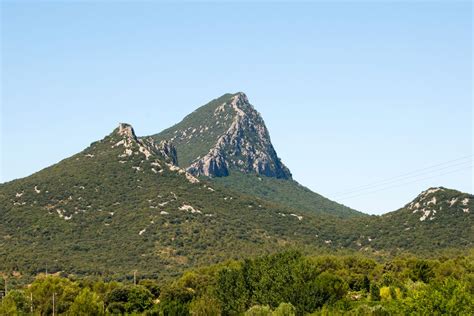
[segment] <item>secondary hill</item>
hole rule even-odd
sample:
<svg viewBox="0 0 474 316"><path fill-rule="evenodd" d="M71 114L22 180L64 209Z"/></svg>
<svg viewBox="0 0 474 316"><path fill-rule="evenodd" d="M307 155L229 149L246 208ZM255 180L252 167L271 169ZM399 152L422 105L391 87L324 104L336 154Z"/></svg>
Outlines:
<svg viewBox="0 0 474 316"><path fill-rule="evenodd" d="M196 176L208 177L220 185L273 202L277 202L307 214L328 214L344 217L363 216L363 214L343 205L330 200L304 187L292 179L291 173L278 156L271 142L270 136L262 117L249 102L247 97L244 93L226 94L202 106L187 116L179 123L151 137L157 141L168 141L173 143L177 150L179 166Z"/></svg>
<svg viewBox="0 0 474 316"><path fill-rule="evenodd" d="M449 248L465 249L472 248L474 244L474 195L442 187L432 187L420 193L415 199L398 210L380 216L376 216L360 221L355 220L353 224L361 226L360 233L364 237L357 241L358 245L361 249L389 249L401 251L409 251L419 253L427 253Z"/></svg>

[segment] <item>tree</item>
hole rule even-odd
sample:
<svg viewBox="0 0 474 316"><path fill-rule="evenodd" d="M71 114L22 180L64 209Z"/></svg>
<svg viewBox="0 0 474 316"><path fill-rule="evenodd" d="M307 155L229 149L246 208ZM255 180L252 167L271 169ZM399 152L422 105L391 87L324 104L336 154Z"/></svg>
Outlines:
<svg viewBox="0 0 474 316"><path fill-rule="evenodd" d="M220 271L218 278L216 291L217 297L220 302L222 307L222 311L224 315L242 313L246 308L248 300L248 291L243 274L240 269L232 269L226 268Z"/></svg>
<svg viewBox="0 0 474 316"><path fill-rule="evenodd" d="M146 288L142 286L132 286L128 294L128 301L125 305L128 312L141 312L147 309L152 306L153 302L153 296L150 291Z"/></svg>
<svg viewBox="0 0 474 316"><path fill-rule="evenodd" d="M139 285L143 286L149 290L153 296L154 298L158 298L160 295L161 290L157 282L153 280L145 279L146 280L141 280L139 283Z"/></svg>
<svg viewBox="0 0 474 316"><path fill-rule="evenodd" d="M443 314L456 315L471 315L474 308L474 298L469 291L469 283L461 281L449 277L441 282L434 282L433 284L425 285L416 288L408 293L408 298L403 301L403 306L406 312L417 314L432 315L439 315Z"/></svg>
<svg viewBox="0 0 474 316"><path fill-rule="evenodd" d="M84 288L76 298L71 306L68 311L68 315L88 316L86 315L104 315L104 303L97 294L93 292L88 288Z"/></svg>
<svg viewBox="0 0 474 316"><path fill-rule="evenodd" d="M28 290L32 295L35 312L41 314L52 314L53 310L53 296L54 294L55 306L55 313L65 313L73 302L79 292L79 288L78 284L68 279L57 276L48 276L40 275L31 285Z"/></svg>
<svg viewBox="0 0 474 316"><path fill-rule="evenodd" d="M413 281L421 281L425 283L428 283L430 279L434 276L434 273L432 267L428 261L426 260L416 260L412 267L410 276Z"/></svg>
<svg viewBox="0 0 474 316"><path fill-rule="evenodd" d="M343 279L328 272L324 272L314 279L307 282L301 295L301 299L299 301L299 305L296 306L299 310L307 312L312 312L327 303L333 303L343 297L347 292L348 287Z"/></svg>
<svg viewBox="0 0 474 316"><path fill-rule="evenodd" d="M24 292L19 290L9 290L6 299L11 299L13 300L18 311L22 313L26 313L30 311L30 303Z"/></svg>
<svg viewBox="0 0 474 316"><path fill-rule="evenodd" d="M18 315L18 310L15 302L13 298L7 295L1 302L0 305L0 315L10 316L14 316Z"/></svg>
<svg viewBox="0 0 474 316"><path fill-rule="evenodd" d="M221 315L221 310L220 305L218 301L212 297L206 295L193 300L189 306L189 311L190 315L197 316L216 316Z"/></svg>
<svg viewBox="0 0 474 316"><path fill-rule="evenodd" d="M114 289L107 295L106 300L107 306L107 310L111 312L112 308L119 310L123 308L127 312L141 312L149 308L153 303L153 296L149 290L143 286L139 285L137 286L124 286L118 287Z"/></svg>

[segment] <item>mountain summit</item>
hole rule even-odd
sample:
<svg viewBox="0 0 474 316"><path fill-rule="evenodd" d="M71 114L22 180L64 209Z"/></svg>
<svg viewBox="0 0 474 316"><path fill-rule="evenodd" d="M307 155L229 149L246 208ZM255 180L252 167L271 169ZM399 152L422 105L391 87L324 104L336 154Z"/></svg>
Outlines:
<svg viewBox="0 0 474 316"><path fill-rule="evenodd" d="M198 176L218 177L227 176L234 170L249 174L255 174L282 179L291 179L291 174L289 170L281 161L272 145L269 133L261 116L249 102L247 97L243 92L232 94L226 94L201 107L186 117L179 123L168 129L152 137L158 140L168 140L176 146L178 152L180 165L193 175Z"/></svg>
<svg viewBox="0 0 474 316"><path fill-rule="evenodd" d="M226 94L200 107L188 115L179 123L151 137L157 142L166 141L173 144L176 148L179 166L194 176L209 177L216 183L234 191L264 199L273 203L277 202L294 209L311 214L315 213L336 215L341 217L350 216L359 216L363 214L328 199L304 187L292 179L291 172L280 160L271 142L270 136L263 119L244 93L239 92L232 94Z"/></svg>

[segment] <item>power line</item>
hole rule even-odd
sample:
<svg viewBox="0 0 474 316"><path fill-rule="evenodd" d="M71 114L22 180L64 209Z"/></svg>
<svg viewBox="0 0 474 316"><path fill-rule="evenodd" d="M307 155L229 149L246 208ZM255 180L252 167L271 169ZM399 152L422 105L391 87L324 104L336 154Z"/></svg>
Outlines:
<svg viewBox="0 0 474 316"><path fill-rule="evenodd" d="M415 170L407 173L402 174L398 176L385 179L386 180L381 180L364 185L354 187L350 189L343 191L336 192L334 195L339 196L345 195L359 191L368 189L379 186L388 184L409 178L417 177L421 175L427 174L450 168L469 163L472 161L470 160L459 162L456 161L464 160L473 156L471 155L448 161L434 165L424 168ZM444 166L444 167L433 170L429 170L440 166ZM458 162L454 164L450 163ZM450 164L447 166L443 165Z"/></svg>
<svg viewBox="0 0 474 316"><path fill-rule="evenodd" d="M386 190L398 187L417 182L433 178L437 178L436 177L454 173L465 170L470 169L474 166L471 165L470 166L463 168L440 174L433 176L423 178L408 182L397 185L391 186L376 190L359 194L354 195L343 198L340 199L344 200L351 199L357 197L365 195L367 195Z"/></svg>
<svg viewBox="0 0 474 316"><path fill-rule="evenodd" d="M411 173L412 175L401 176L390 178L394 180L388 180L376 182L377 184L374 183L370 185L366 185L362 186L357 189L346 191L343 193L335 194L335 197L341 197L362 191L383 186L390 184L399 182L413 178L417 178L417 177L430 174L455 167L461 166L472 163L471 161L464 161L459 163L453 164L439 168L422 172L420 171Z"/></svg>

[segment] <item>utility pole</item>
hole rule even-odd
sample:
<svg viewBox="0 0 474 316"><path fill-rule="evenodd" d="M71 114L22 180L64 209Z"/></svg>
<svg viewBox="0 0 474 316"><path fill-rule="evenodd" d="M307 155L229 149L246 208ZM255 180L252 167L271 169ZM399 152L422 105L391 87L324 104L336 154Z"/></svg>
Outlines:
<svg viewBox="0 0 474 316"><path fill-rule="evenodd" d="M134 286L136 286L136 275L137 271L135 269L134 271Z"/></svg>
<svg viewBox="0 0 474 316"><path fill-rule="evenodd" d="M33 296L31 291L30 296L30 311L32 315L33 313Z"/></svg>
<svg viewBox="0 0 474 316"><path fill-rule="evenodd" d="M52 304L53 302L53 307L52 316L55 316L55 297L56 293L54 292L53 291Z"/></svg>

